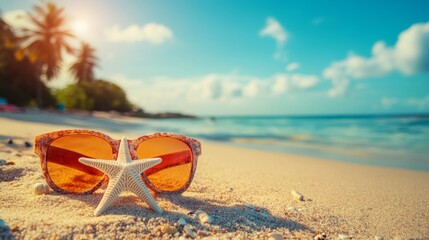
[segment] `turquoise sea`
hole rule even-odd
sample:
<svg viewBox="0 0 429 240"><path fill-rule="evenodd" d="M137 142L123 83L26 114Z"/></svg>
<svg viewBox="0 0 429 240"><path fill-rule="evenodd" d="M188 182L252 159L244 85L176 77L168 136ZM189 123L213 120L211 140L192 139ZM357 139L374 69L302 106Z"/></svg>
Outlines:
<svg viewBox="0 0 429 240"><path fill-rule="evenodd" d="M167 131L180 133L207 140L226 142L241 147L305 155L350 162L429 171L429 115L357 115L335 116L267 116L213 117L195 119L181 119L145 120L141 122L143 129L148 132L161 131Z"/></svg>
<svg viewBox="0 0 429 240"><path fill-rule="evenodd" d="M120 122L107 118L88 118L88 116L71 114L52 114L34 113L30 114L10 113L0 113L0 117L10 118L15 120L37 122L72 126L76 128L96 129L117 132L126 136L135 136L148 133L162 131L174 132L205 140L216 141L246 148L289 153L363 164L429 171L429 114L399 115L393 115L299 116L247 116L203 117L195 119L144 119L128 123ZM2 136L0 128L0 138L7 138L7 136Z"/></svg>

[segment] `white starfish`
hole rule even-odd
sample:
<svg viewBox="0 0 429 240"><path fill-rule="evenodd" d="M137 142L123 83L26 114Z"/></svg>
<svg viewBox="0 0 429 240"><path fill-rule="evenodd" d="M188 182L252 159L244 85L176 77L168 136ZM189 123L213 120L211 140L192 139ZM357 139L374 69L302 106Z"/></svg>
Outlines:
<svg viewBox="0 0 429 240"><path fill-rule="evenodd" d="M153 158L141 159L137 161L132 161L129 151L127 140L126 138L122 138L119 148L117 160L107 160L87 158L79 158L79 161L84 164L95 168L108 175L109 179L108 186L99 204L94 212L94 216L98 216L108 208L120 194L124 190L129 190L133 192L143 200L156 212L161 214L162 210L158 205L141 178L141 173L147 169L156 165L163 160L160 158Z"/></svg>

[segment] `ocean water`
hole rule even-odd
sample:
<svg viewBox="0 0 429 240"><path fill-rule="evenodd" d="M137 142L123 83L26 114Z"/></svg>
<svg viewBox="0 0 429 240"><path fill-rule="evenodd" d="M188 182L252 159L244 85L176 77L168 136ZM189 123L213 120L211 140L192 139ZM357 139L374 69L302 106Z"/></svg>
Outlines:
<svg viewBox="0 0 429 240"><path fill-rule="evenodd" d="M429 115L359 115L355 116L269 116L247 117L221 117L194 119L181 119L145 120L141 123L147 132L161 131L169 131L192 136L198 138L224 142L243 147L312 156L323 158L364 164L385 166L429 171Z"/></svg>

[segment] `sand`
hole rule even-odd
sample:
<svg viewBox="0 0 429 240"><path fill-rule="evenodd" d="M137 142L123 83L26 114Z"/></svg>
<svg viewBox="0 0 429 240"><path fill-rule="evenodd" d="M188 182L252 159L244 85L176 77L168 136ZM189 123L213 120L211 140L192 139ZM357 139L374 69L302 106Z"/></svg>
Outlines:
<svg viewBox="0 0 429 240"><path fill-rule="evenodd" d="M0 236L12 236L18 239L80 239L191 238L177 221L183 217L197 234L197 238L232 239L266 239L273 233L280 233L286 240L291 238L312 239L320 233L325 233L328 239L337 239L344 235L357 239L373 239L377 236L387 239L429 239L429 172L423 172L361 165L308 157L246 149L202 140L203 154L199 160L196 176L189 189L181 195L159 195L156 200L165 213L160 215L150 210L144 202L131 193L122 193L118 201L100 217L94 217L93 213L105 189L101 189L92 195L64 195L53 192L43 195L33 195L33 184L45 182L41 174L39 160L30 148L24 147L24 141L33 141L35 135L60 129L81 128L97 129L119 139L124 133L119 132L126 125L133 124L135 120L126 118L113 118L31 112L23 114L0 113L0 158L15 165L0 165L0 217L8 227L0 225ZM208 213L214 221L210 224L202 224L191 214L199 209ZM164 225L174 226L178 231L176 235L164 233ZM291 194L292 189L304 195L304 201L296 201ZM6 143L10 137L15 141L12 145ZM127 134L129 138L136 137L139 133Z"/></svg>

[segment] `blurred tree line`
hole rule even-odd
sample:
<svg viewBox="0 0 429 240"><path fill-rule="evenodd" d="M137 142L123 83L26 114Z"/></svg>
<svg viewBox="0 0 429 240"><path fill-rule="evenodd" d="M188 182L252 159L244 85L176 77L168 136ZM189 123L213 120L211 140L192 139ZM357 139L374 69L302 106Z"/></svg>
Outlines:
<svg viewBox="0 0 429 240"><path fill-rule="evenodd" d="M59 102L63 103L66 108L88 110L107 111L114 110L120 112L127 112L131 110L131 104L127 100L125 92L118 86L110 82L102 80L96 80L94 81L89 81L76 84L72 84L60 90L55 94Z"/></svg>
<svg viewBox="0 0 429 240"><path fill-rule="evenodd" d="M113 111L126 112L132 110L132 106L122 88L108 81L96 79L94 75L94 69L97 65L98 60L95 55L95 50L87 43L81 42L80 49L72 48L71 42L78 40L71 32L66 29L66 18L64 14L64 9L57 6L52 2L45 2L40 5L35 5L33 13L26 13L34 28L14 29L3 20L0 14L0 97L5 98L10 103L19 106L36 106L40 108L53 107L61 104L68 109L73 109L105 111ZM46 83L56 78L62 67L64 54L72 54L78 58L69 69L70 73L75 77L75 83L58 90L53 91L47 87Z"/></svg>
<svg viewBox="0 0 429 240"><path fill-rule="evenodd" d="M36 67L34 60L30 60L30 56L22 55L18 39L9 25L5 23L3 19L0 18L0 96L6 99L11 103L20 106L28 105L32 102L35 103L36 95L36 86L40 80L36 73L37 73ZM43 99L44 107L54 105L55 101L54 97L50 94L50 90L43 84L41 87L41 95Z"/></svg>

